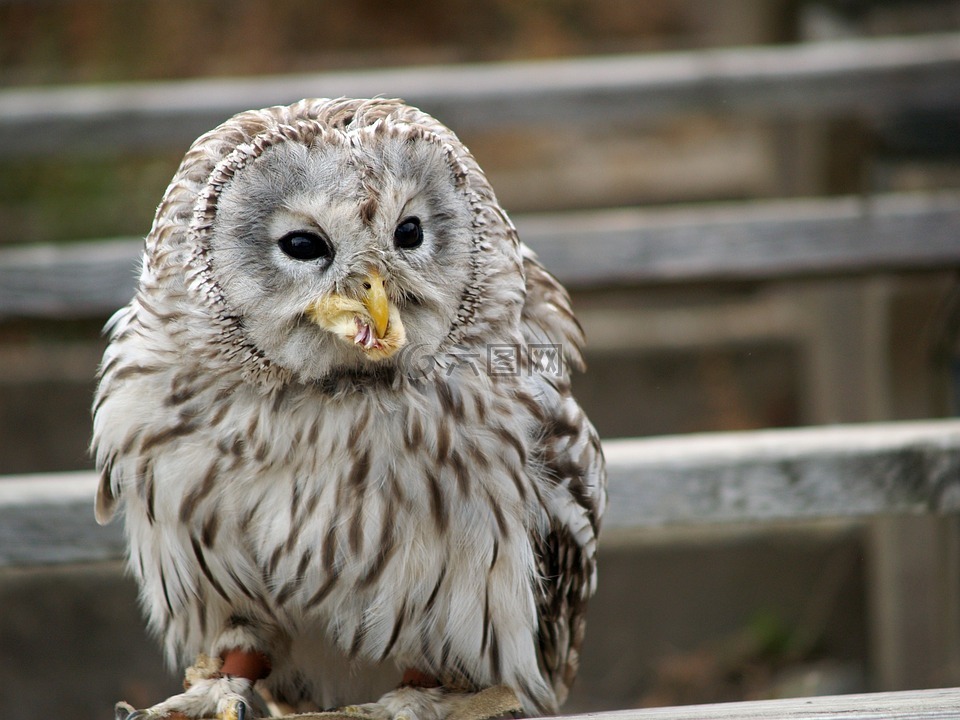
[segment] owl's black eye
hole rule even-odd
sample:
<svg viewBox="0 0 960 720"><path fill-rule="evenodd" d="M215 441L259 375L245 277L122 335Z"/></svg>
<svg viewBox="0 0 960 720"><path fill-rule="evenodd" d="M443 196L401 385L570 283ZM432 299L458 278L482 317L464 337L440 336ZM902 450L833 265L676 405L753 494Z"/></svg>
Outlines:
<svg viewBox="0 0 960 720"><path fill-rule="evenodd" d="M321 259L331 259L333 255L333 250L328 240L320 235L306 231L293 231L283 236L278 242L279 248L288 256L294 259L305 261Z"/></svg>
<svg viewBox="0 0 960 720"><path fill-rule="evenodd" d="M422 244L424 237L419 218L415 217L410 217L403 220L397 227L394 234L394 242L396 247L404 249L410 249L415 248Z"/></svg>

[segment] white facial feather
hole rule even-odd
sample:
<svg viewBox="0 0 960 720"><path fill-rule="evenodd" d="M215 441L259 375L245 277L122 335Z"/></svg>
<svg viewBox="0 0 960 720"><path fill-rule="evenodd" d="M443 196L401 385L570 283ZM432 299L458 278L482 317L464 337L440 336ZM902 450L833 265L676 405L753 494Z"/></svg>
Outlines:
<svg viewBox="0 0 960 720"><path fill-rule="evenodd" d="M471 275L473 210L467 197L453 183L454 168L437 137L427 134L413 140L404 132L385 137L367 128L340 133L328 133L309 146L288 142L273 145L248 164L221 191L209 241L209 264L223 295L223 304L242 326L244 335L271 360L303 380L317 379L345 368L364 369L364 355L302 319L304 308L313 300L335 291L351 294L368 268L375 267L387 277L391 298L401 309L409 342L432 353L437 351L448 335ZM317 233L329 242L333 258L306 262L288 257L278 249L278 239L294 231ZM417 217L423 229L423 243L415 249L396 248L393 234L404 218ZM376 209L365 219L359 209L365 205Z"/></svg>

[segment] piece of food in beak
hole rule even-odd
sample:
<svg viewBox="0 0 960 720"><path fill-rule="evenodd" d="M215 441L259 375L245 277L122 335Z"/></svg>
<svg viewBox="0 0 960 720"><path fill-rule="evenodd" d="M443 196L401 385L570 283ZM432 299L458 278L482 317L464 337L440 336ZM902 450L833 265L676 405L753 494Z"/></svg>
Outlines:
<svg viewBox="0 0 960 720"><path fill-rule="evenodd" d="M337 294L333 294L319 298L308 305L303 312L306 317L332 333L357 346L371 358L377 360L391 356L404 345L406 338L398 308L390 302L382 276L372 269L361 283L357 299Z"/></svg>

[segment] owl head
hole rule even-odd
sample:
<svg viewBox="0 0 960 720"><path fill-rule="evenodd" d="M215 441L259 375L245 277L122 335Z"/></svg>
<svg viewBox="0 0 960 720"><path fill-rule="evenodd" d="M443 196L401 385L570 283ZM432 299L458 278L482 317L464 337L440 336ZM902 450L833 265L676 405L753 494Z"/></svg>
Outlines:
<svg viewBox="0 0 960 720"><path fill-rule="evenodd" d="M249 365L261 373L278 373L308 382L342 372L371 372L398 364L405 348L436 354L493 324L518 322L523 293L522 264L517 236L476 162L452 132L429 116L396 100L305 100L290 106L243 113L198 139L188 153L161 206L148 242L141 286L178 287L205 317L221 358Z"/></svg>

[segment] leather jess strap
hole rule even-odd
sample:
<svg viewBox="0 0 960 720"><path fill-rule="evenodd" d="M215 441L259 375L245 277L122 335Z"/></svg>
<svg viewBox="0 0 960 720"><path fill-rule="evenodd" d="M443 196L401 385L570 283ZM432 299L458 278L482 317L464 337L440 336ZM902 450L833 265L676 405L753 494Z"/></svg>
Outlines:
<svg viewBox="0 0 960 720"><path fill-rule="evenodd" d="M266 654L260 652L237 650L228 650L221 654L222 665L220 669L221 674L245 678L253 682L265 678L270 674L272 667L270 660Z"/></svg>
<svg viewBox="0 0 960 720"><path fill-rule="evenodd" d="M245 678L253 682L267 677L273 668L268 656L261 652L234 649L226 651L221 654L222 663L219 671L221 675L226 675ZM418 688L433 688L440 687L441 683L436 677L415 669L409 668L404 671L400 686Z"/></svg>
<svg viewBox="0 0 960 720"><path fill-rule="evenodd" d="M401 682L401 687L424 688L436 688L441 686L440 681L435 677L412 668L409 668L404 671Z"/></svg>

